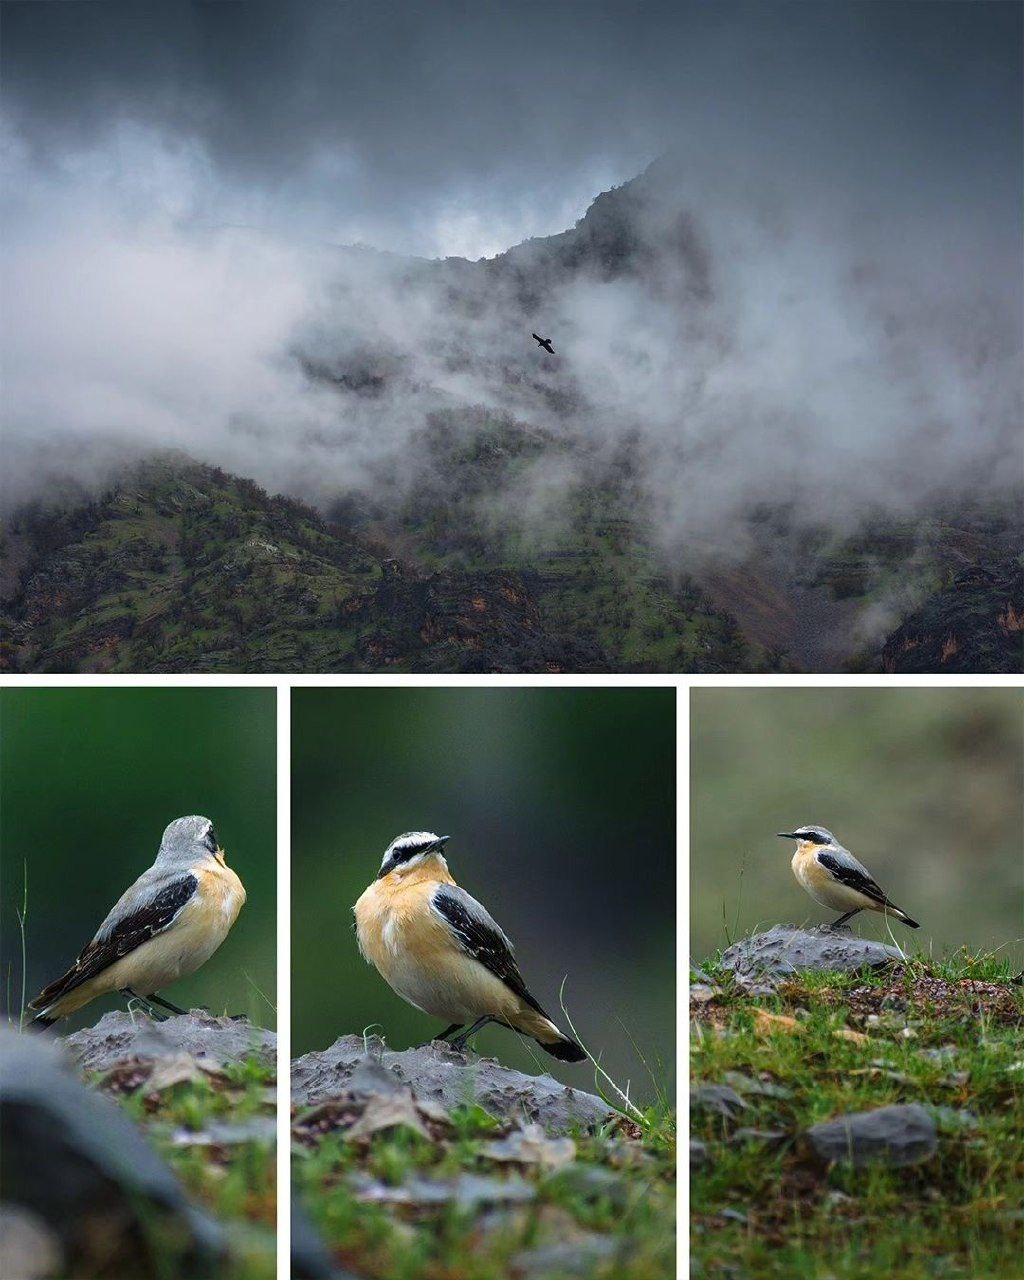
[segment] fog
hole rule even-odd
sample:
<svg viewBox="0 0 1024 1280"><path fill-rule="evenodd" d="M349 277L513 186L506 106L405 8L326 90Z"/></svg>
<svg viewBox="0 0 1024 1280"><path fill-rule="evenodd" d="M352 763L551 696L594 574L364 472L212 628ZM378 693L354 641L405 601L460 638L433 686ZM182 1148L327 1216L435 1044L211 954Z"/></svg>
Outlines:
<svg viewBox="0 0 1024 1280"><path fill-rule="evenodd" d="M971 19L960 5L925 30L904 15L880 42L867 10L851 5L835 30L804 8L797 28L774 27L740 5L716 22L698 5L672 51L694 74L674 93L672 56L658 54L657 27L612 5L588 36L576 87L591 109L617 83L615 110L582 110L555 74L550 51L526 60L530 104L521 129L508 124L527 95L501 96L508 77L484 85L504 32L517 48L526 35L492 13L445 44L458 6L406 33L372 113L355 100L368 72L356 56L347 88L325 73L324 53L339 30L315 5L279 49L265 8L248 31L253 45L218 70L209 59L215 36L194 25L154 63L147 93L123 53L103 86L64 36L7 48L48 74L14 76L4 142L4 416L6 505L60 482L103 483L122 462L168 447L321 503L360 487L380 499L416 488L428 414L462 408L464 430L492 412L561 440L507 504L525 520L551 509L582 469L617 465L626 451L637 474L638 511L670 549L688 544L744 555L744 519L761 504L786 505L794 522L848 529L880 512L911 515L959 494L987 494L1020 482L1021 301L1019 127L1012 106L1020 68L1000 47L994 19ZM643 251L622 271L589 256L569 268L545 242L528 243L494 265L439 259L441 254L494 255L532 234L553 235L574 224L600 189L630 179L664 150L629 208L629 236ZM356 33L367 46L396 37L392 10ZM436 86L417 115L414 89L399 78L415 61L415 84ZM944 80L944 60L956 46L971 54ZM535 347L531 330L554 337L554 360ZM255 81L284 91L270 112ZM579 31L560 7L555 28Z"/></svg>

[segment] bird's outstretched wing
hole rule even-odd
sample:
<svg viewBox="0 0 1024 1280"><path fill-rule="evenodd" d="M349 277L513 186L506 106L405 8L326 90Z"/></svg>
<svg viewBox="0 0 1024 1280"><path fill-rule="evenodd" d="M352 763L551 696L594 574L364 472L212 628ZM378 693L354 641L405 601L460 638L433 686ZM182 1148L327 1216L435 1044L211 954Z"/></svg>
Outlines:
<svg viewBox="0 0 1024 1280"><path fill-rule="evenodd" d="M145 900L108 926L109 916L96 936L80 954L75 963L66 973L47 987L28 1005L32 1008L42 1008L76 988L169 927L194 895L198 887L198 878L190 873L186 873Z"/></svg>
<svg viewBox="0 0 1024 1280"><path fill-rule="evenodd" d="M462 950L479 962L543 1017L548 1016L528 991L515 959L511 942L483 906L461 888L454 885L441 885L433 893L430 904L431 909L449 930Z"/></svg>
<svg viewBox="0 0 1024 1280"><path fill-rule="evenodd" d="M892 906L886 895L865 867L849 852L820 848L816 854L817 861L840 883L858 891L881 905Z"/></svg>

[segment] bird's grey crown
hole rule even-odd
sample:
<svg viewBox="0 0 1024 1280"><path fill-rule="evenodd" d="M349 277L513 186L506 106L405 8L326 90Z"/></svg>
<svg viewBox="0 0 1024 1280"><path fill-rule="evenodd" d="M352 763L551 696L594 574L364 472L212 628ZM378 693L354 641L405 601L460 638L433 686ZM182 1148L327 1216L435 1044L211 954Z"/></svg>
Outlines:
<svg viewBox="0 0 1024 1280"><path fill-rule="evenodd" d="M807 824L795 829L793 834L809 839L815 843L826 844L839 844L836 838L827 828L811 824Z"/></svg>
<svg viewBox="0 0 1024 1280"><path fill-rule="evenodd" d="M217 851L217 842L212 821L203 815L192 815L175 819L165 828L155 863L161 866L190 865L204 853L211 854Z"/></svg>

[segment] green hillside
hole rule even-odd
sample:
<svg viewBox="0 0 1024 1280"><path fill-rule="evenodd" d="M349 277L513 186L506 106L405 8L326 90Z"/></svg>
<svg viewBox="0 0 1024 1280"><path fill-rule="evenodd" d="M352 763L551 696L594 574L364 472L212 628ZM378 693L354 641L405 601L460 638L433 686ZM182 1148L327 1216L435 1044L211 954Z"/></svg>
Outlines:
<svg viewBox="0 0 1024 1280"><path fill-rule="evenodd" d="M554 439L509 417L479 411L432 414L417 443L418 467L413 477L382 480L379 497L344 491L322 513L295 498L269 495L254 482L179 456L162 456L125 472L107 493L27 504L9 520L3 539L3 669L29 672L753 672L810 670L1014 672L1020 670L1024 580L1013 548L1021 541L1013 511L972 512L902 525L879 518L867 531L846 537L789 531L785 510L755 515L742 534L756 550L732 562L695 544L686 550L690 574L679 568L638 514L646 508L627 455L615 466L590 464L579 441ZM538 476L556 476L550 508L537 511ZM577 479L565 483L562 461Z"/></svg>
<svg viewBox="0 0 1024 1280"><path fill-rule="evenodd" d="M615 511L615 495L606 486L578 486L560 532L539 550L521 544L513 528L502 530L484 510L495 479L525 461L522 448L513 455L499 434L452 450L443 494L418 491L384 516L363 506L340 504L331 521L296 500L267 494L251 481L181 459L161 459L134 469L99 500L22 510L11 523L4 542L8 575L3 658L7 670L65 672L361 671L760 670L770 665L761 646L744 642L734 623L690 584L669 582L641 531Z"/></svg>

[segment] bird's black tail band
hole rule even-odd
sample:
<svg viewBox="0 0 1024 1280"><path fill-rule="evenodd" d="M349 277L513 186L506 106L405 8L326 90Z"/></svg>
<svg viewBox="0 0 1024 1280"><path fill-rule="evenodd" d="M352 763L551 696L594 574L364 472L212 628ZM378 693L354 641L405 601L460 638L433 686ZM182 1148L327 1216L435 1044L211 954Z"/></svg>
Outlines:
<svg viewBox="0 0 1024 1280"><path fill-rule="evenodd" d="M585 1060L587 1056L579 1044L569 1037L563 1036L560 1040L548 1043L538 1040L537 1042L544 1050L557 1059L568 1062L579 1062Z"/></svg>

